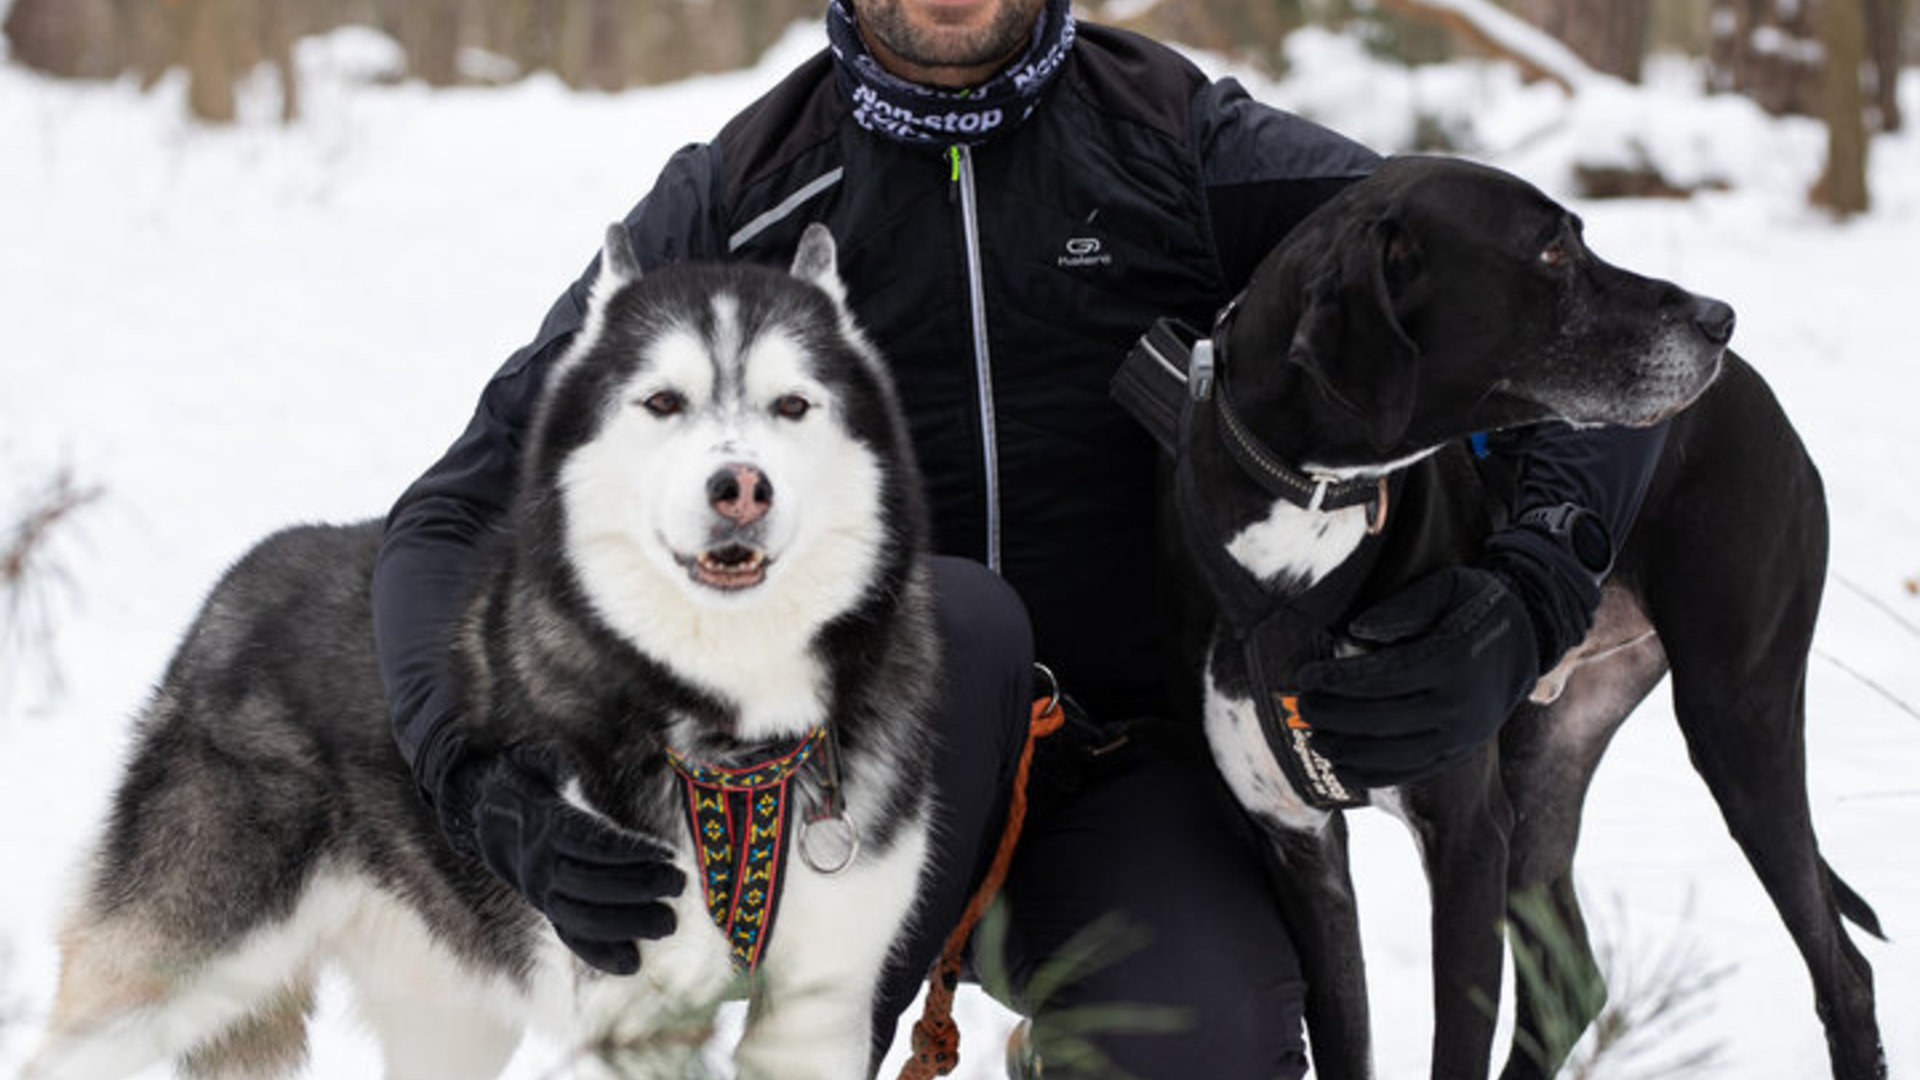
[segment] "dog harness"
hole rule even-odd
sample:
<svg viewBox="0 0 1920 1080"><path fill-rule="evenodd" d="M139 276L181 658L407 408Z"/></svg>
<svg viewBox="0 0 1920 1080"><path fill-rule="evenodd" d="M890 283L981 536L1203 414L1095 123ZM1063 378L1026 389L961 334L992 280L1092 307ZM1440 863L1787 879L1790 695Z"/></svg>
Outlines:
<svg viewBox="0 0 1920 1080"><path fill-rule="evenodd" d="M1242 661L1261 728L1270 749L1296 792L1310 805L1325 810L1365 804L1365 794L1345 787L1329 761L1312 746L1312 728L1299 711L1297 694L1276 684L1270 673L1292 671L1308 659L1332 654L1331 628L1352 605L1378 557L1392 486L1387 477L1341 479L1302 473L1287 466L1240 418L1233 406L1226 378L1226 331L1238 302L1221 310L1211 337L1204 337L1179 320L1159 319L1133 348L1112 381L1112 394L1148 431L1173 462L1175 512L1196 565L1218 603L1227 634ZM1193 473L1193 450L1209 441L1226 453L1244 474L1272 496L1316 512L1366 505L1369 532L1355 552L1329 575L1297 595L1282 595L1258 579L1227 552L1224 528L1212 524L1214 506L1199 494Z"/></svg>
<svg viewBox="0 0 1920 1080"><path fill-rule="evenodd" d="M727 939L735 970L750 972L757 967L770 937L788 854L786 834L791 814L793 777L830 740L825 727L816 727L798 742L752 765L725 767L691 761L669 748L667 758L682 780L689 822L700 860L705 903L712 918Z"/></svg>

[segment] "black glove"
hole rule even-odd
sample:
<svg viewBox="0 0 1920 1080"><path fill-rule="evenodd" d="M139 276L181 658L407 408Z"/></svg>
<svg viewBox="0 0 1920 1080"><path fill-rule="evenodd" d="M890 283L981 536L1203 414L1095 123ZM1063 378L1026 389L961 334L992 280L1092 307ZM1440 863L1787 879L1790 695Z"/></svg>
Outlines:
<svg viewBox="0 0 1920 1080"><path fill-rule="evenodd" d="M451 842L480 861L549 919L562 942L588 964L612 974L631 975L640 968L635 938L658 939L675 931L675 916L663 900L683 891L685 874L672 864L669 850L650 840L616 828L565 801L557 791L563 771L553 756L527 746L515 746L501 754L460 761L450 769L435 804Z"/></svg>
<svg viewBox="0 0 1920 1080"><path fill-rule="evenodd" d="M1540 664L1535 629L1528 609L1502 574L1458 565L1425 576L1356 617L1346 632L1369 651L1357 656L1311 662L1296 673L1301 719L1313 729L1313 745L1330 759L1343 782L1360 787L1387 787L1427 776L1490 740L1538 679Z"/></svg>

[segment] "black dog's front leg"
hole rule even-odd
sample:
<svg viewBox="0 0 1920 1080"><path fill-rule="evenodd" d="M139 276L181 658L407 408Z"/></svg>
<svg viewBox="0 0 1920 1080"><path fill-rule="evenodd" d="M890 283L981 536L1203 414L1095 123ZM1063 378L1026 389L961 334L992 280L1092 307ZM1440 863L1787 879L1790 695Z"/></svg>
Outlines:
<svg viewBox="0 0 1920 1080"><path fill-rule="evenodd" d="M1263 830L1270 839L1281 909L1297 948L1307 984L1306 1023L1315 1076L1323 1080L1367 1080L1373 1075L1367 990L1357 913L1348 860L1348 838L1344 818L1335 812L1318 831L1299 831L1262 820Z"/></svg>
<svg viewBox="0 0 1920 1080"><path fill-rule="evenodd" d="M1430 892L1434 1012L1431 1075L1436 1080L1485 1077L1488 1073L1501 985L1504 948L1502 931L1507 905L1507 862L1513 817L1504 788L1498 780L1498 753L1490 746L1431 779L1397 789L1402 814L1422 848Z"/></svg>

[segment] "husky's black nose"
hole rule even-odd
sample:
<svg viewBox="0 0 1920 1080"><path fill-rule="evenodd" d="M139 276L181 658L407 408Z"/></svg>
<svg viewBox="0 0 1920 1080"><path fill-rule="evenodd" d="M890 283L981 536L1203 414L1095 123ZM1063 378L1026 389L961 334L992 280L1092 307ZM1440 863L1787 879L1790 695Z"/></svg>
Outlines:
<svg viewBox="0 0 1920 1080"><path fill-rule="evenodd" d="M766 515L773 497L771 482L756 468L745 464L735 463L724 466L712 474L707 483L707 494L714 511L738 526L749 525Z"/></svg>
<svg viewBox="0 0 1920 1080"><path fill-rule="evenodd" d="M1735 313L1731 306L1719 301L1696 297L1691 321L1714 346L1724 346L1730 341L1735 323Z"/></svg>

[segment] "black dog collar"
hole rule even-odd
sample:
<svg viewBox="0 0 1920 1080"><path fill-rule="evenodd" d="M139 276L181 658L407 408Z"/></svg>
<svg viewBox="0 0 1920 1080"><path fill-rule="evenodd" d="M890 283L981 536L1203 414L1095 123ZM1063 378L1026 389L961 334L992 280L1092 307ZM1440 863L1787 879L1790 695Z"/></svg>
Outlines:
<svg viewBox="0 0 1920 1080"><path fill-rule="evenodd" d="M1113 384L1113 395L1149 431L1167 454L1177 456L1182 413L1190 400L1196 409L1213 409L1226 436L1221 442L1236 464L1269 494L1311 511L1330 511L1360 505L1369 506L1369 522L1376 527L1385 503L1385 487L1382 477L1336 478L1328 475L1304 473L1285 464L1240 417L1232 402L1226 378L1226 352L1223 333L1234 309L1231 304L1222 312L1215 335L1206 339L1182 320L1165 318L1156 321L1123 362Z"/></svg>

